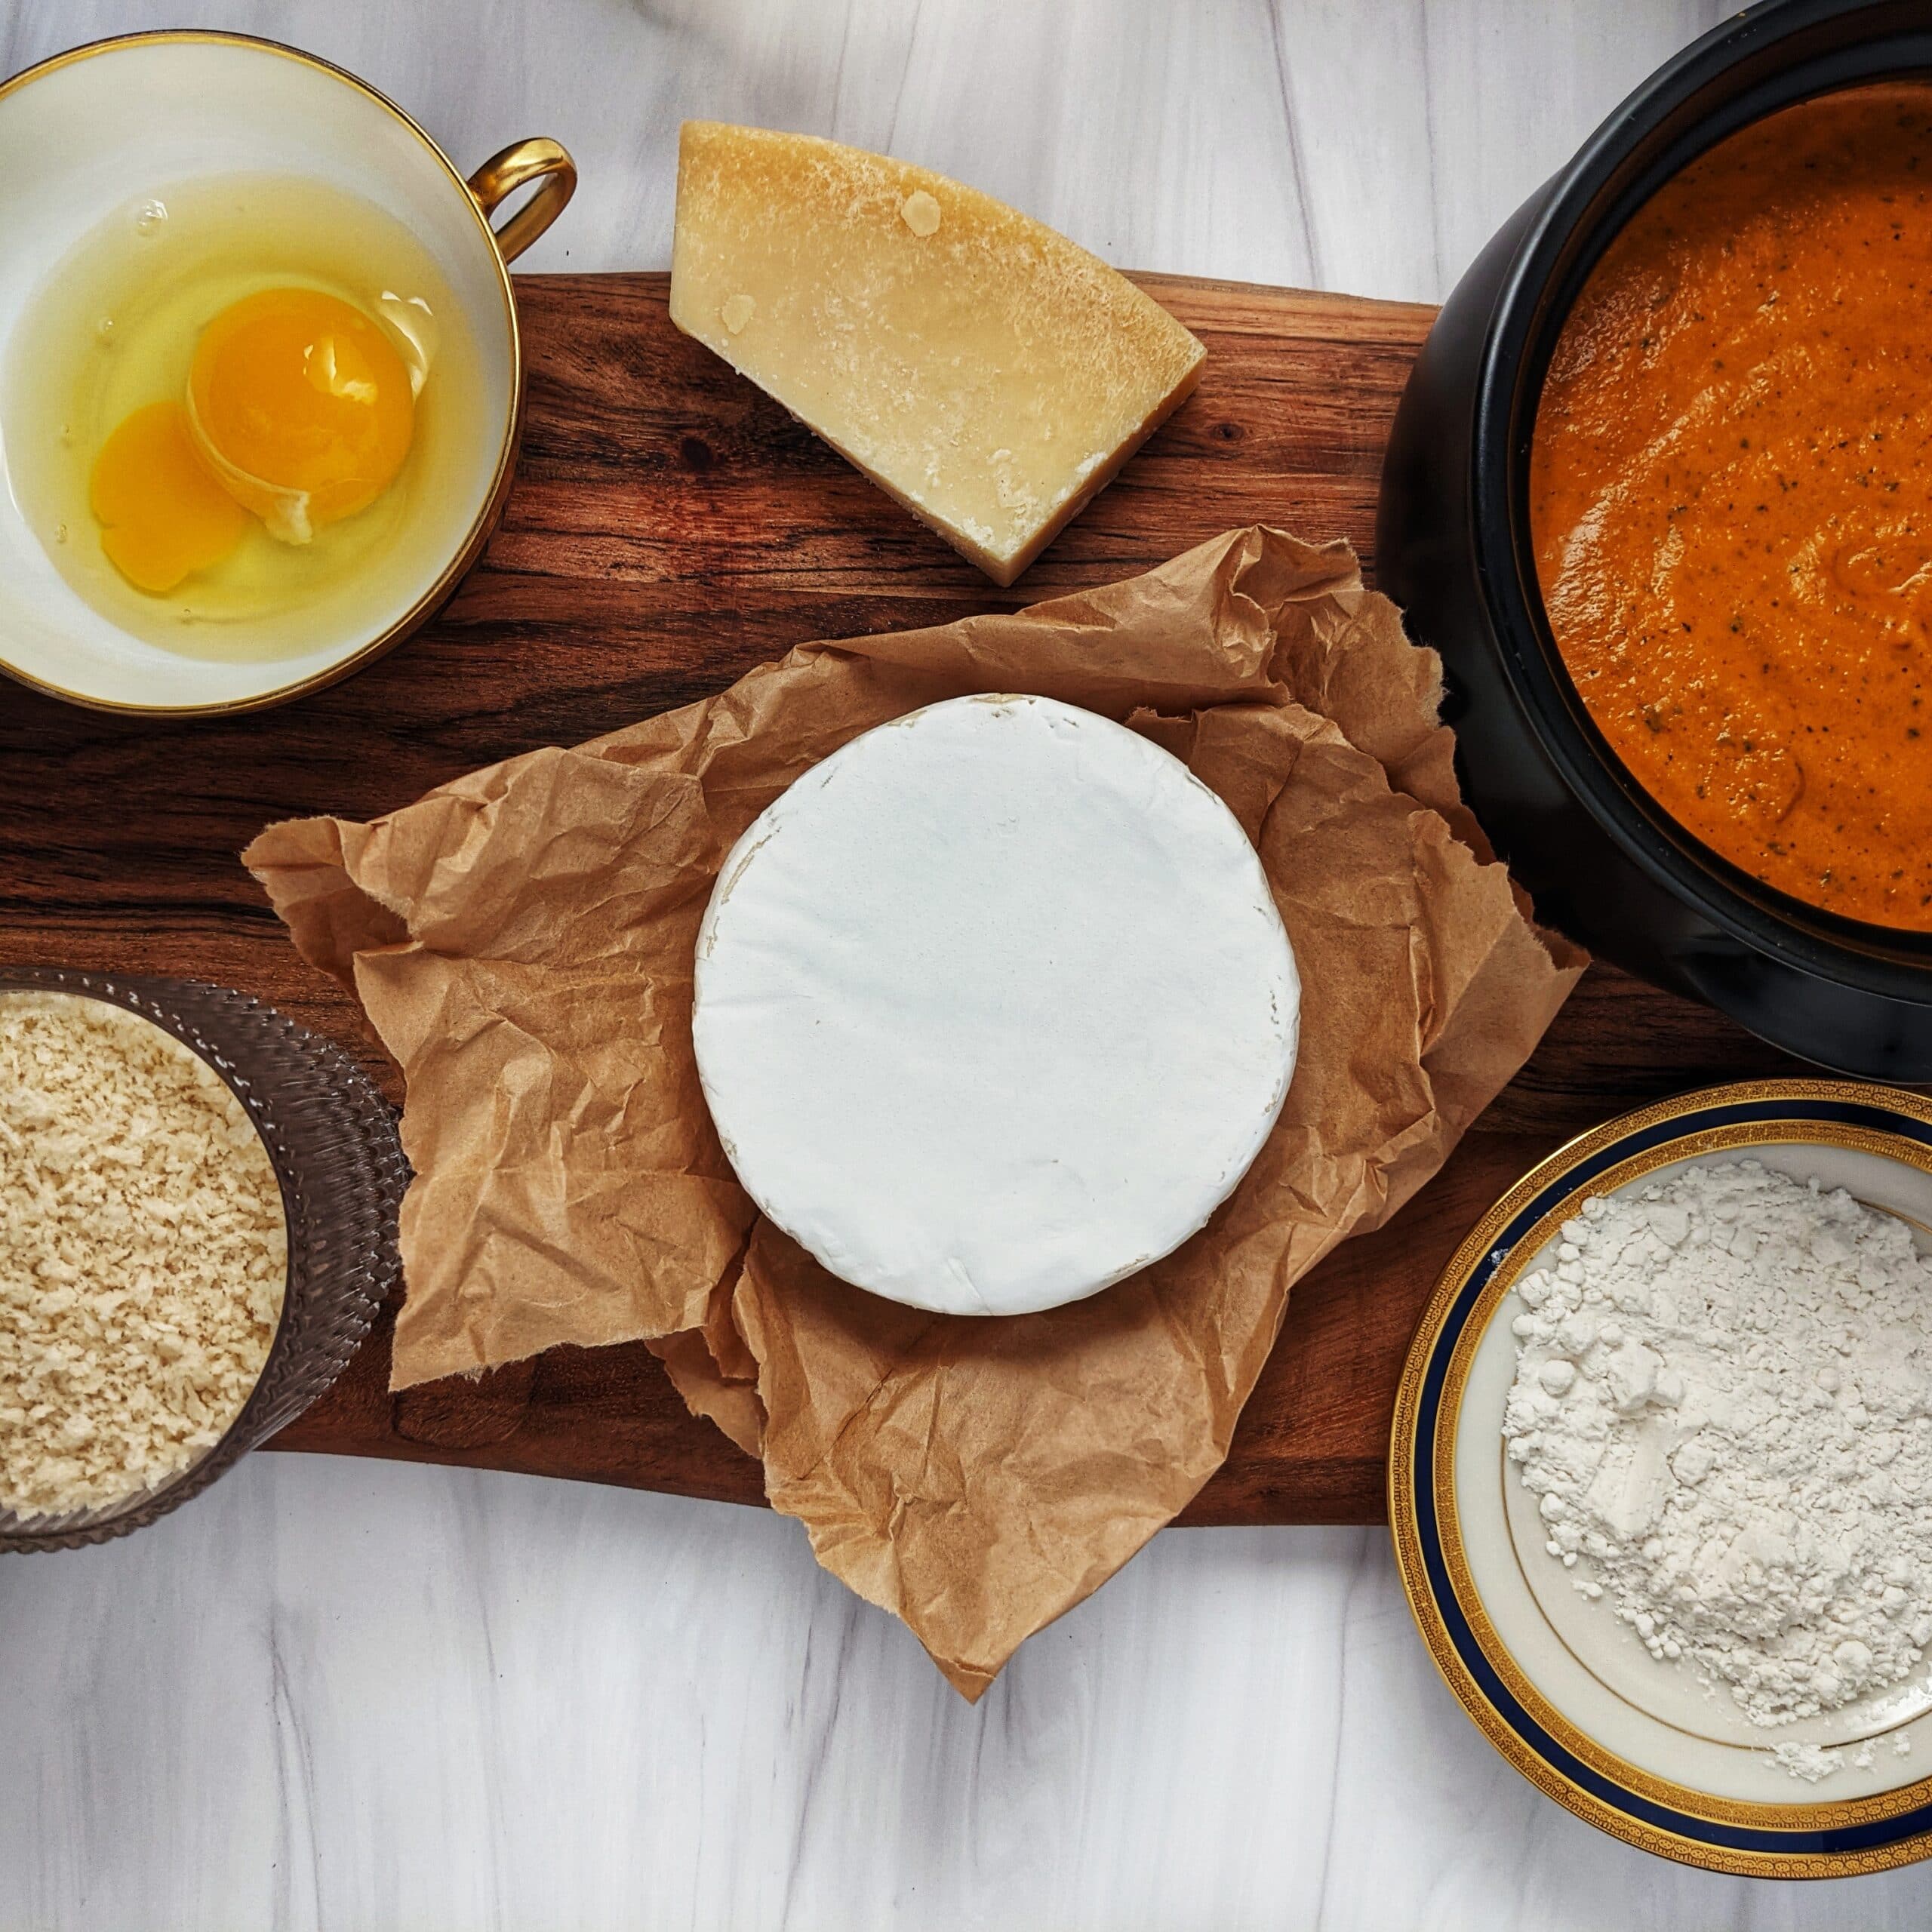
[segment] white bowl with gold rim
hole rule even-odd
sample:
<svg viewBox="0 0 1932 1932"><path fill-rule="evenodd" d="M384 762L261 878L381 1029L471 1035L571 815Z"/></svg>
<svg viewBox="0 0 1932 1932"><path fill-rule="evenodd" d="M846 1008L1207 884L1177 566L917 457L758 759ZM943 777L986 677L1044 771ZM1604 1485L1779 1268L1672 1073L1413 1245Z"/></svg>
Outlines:
<svg viewBox="0 0 1932 1932"><path fill-rule="evenodd" d="M372 88L316 57L272 42L224 33L184 31L128 35L60 54L0 85L0 178L8 182L9 220L0 229L0 394L23 376L9 365L49 281L78 243L122 211L182 185L226 177L285 177L368 204L420 246L455 306L473 373L460 418L438 434L436 477L378 572L319 611L315 631L260 654L243 648L180 650L141 636L78 592L23 506L29 449L5 449L8 489L0 494L0 670L55 696L104 709L179 715L243 710L272 705L340 678L398 641L430 614L481 551L507 496L521 429L523 364L508 263L549 226L574 188L574 165L555 141L525 140L503 150L466 180L421 128ZM521 186L535 192L498 231L490 214Z"/></svg>
<svg viewBox="0 0 1932 1932"><path fill-rule="evenodd" d="M1684 1863L1764 1877L1845 1876L1932 1856L1932 1660L1904 1682L1842 1709L1767 1730L1748 1724L1730 1700L1700 1683L1689 1665L1655 1660L1604 1602L1586 1602L1543 1548L1546 1532L1504 1453L1502 1418L1517 1364L1511 1321L1526 1309L1515 1284L1552 1260L1561 1226L1589 1198L1644 1186L1687 1162L1750 1158L1798 1180L1838 1189L1909 1223L1921 1254L1932 1254L1932 1100L1898 1089L1824 1080L1778 1080L1703 1090L1622 1116L1565 1146L1529 1172L1481 1219L1451 1262L1423 1316L1399 1386L1391 1444L1389 1501L1397 1560L1410 1604L1432 1657L1468 1712L1503 1755L1543 1792L1612 1835ZM1831 1753L1829 1777L1807 1785L1777 1762L1772 1746L1789 1743Z"/></svg>

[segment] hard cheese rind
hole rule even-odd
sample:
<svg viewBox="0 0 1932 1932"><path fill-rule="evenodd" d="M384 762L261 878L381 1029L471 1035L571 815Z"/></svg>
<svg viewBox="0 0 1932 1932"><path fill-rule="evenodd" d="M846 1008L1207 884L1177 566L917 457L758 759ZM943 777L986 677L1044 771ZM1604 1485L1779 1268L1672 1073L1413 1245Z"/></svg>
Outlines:
<svg viewBox="0 0 1932 1932"><path fill-rule="evenodd" d="M1122 276L1050 229L980 192L917 167L815 137L693 122L681 133L670 309L674 323L758 383L1000 583L1009 584L1192 389L1205 355L1200 343Z"/></svg>
<svg viewBox="0 0 1932 1932"><path fill-rule="evenodd" d="M737 1175L764 1214L844 1280L909 1305L961 1315L1025 1313L1082 1298L1161 1257L1201 1227L1247 1170L1278 1115L1294 1066L1300 989L1292 953L1256 852L1226 804L1168 752L1109 719L1048 699L1004 697L952 700L861 735L801 778L754 823L726 860L697 944L694 1041L706 1100Z"/></svg>

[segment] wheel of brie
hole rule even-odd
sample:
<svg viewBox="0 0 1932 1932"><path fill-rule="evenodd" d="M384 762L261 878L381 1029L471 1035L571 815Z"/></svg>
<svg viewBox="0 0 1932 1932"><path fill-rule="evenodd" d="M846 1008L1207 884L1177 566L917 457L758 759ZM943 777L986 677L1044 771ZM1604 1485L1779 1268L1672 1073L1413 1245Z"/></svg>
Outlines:
<svg viewBox="0 0 1932 1932"><path fill-rule="evenodd" d="M697 943L694 1035L702 1085L728 1158L761 1212L845 1281L900 1302L945 1313L1001 1315L1045 1309L1092 1294L1170 1252L1202 1226L1245 1173L1279 1115L1295 1063L1300 989L1293 955L1256 852L1226 805L1168 752L1112 721L1049 699L1001 695L934 704L857 738L799 779L746 830L721 871Z"/></svg>

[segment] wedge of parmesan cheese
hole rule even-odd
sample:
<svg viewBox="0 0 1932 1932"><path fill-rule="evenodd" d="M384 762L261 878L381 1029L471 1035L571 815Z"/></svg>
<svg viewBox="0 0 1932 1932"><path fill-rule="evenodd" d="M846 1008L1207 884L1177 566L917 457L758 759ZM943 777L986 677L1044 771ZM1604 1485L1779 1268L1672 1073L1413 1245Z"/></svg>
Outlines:
<svg viewBox="0 0 1932 1932"><path fill-rule="evenodd" d="M702 1086L728 1158L761 1211L843 1280L906 1304L952 1314L1001 1315L1048 1309L1094 1293L1162 1257L1201 1226L1245 1174L1278 1116L1296 1061L1300 989L1294 957L1257 852L1226 805L1168 752L1108 718L1042 697L986 697L942 702L861 735L804 775L754 822L726 860L696 945L694 1040Z"/></svg>
<svg viewBox="0 0 1932 1932"><path fill-rule="evenodd" d="M670 307L672 321L760 386L1001 585L1009 585L1193 388L1205 355L1201 343L1125 278L1051 229L980 192L919 168L818 138L705 122L689 122L681 130Z"/></svg>

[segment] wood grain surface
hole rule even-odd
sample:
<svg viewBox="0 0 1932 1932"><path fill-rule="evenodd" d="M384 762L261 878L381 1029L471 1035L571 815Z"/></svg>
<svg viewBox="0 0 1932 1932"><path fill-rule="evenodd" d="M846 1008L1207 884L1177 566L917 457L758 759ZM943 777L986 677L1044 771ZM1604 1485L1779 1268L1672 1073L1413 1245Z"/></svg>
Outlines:
<svg viewBox="0 0 1932 1932"><path fill-rule="evenodd" d="M1224 284L1139 278L1210 349L1197 393L1011 591L997 590L758 392L669 326L663 275L518 278L528 363L528 417L516 487L488 554L432 624L357 678L281 709L244 718L159 724L85 712L0 683L0 961L205 977L259 995L356 1054L399 1102L398 1077L346 995L300 961L235 855L264 822L312 812L372 817L478 765L547 743L571 743L710 693L800 641L936 623L1131 574L1231 526L1266 520L1311 537L1347 535L1371 571L1374 509L1383 437L1431 309ZM1281 1340L1241 1422L1230 1459L1181 1520L1201 1523L1373 1521L1383 1517L1385 1440L1398 1373L1421 1302L1469 1225L1525 1167L1569 1136L1640 1101L1712 1081L1796 1069L1718 1017L1604 968L1592 968L1526 1069L1475 1125L1441 1175L1385 1229L1346 1244L1294 1291ZM759 1466L686 1411L644 1346L560 1350L490 1375L389 1395L387 1316L333 1391L278 1438L275 1447L502 1468L755 1503L763 1500Z"/></svg>

